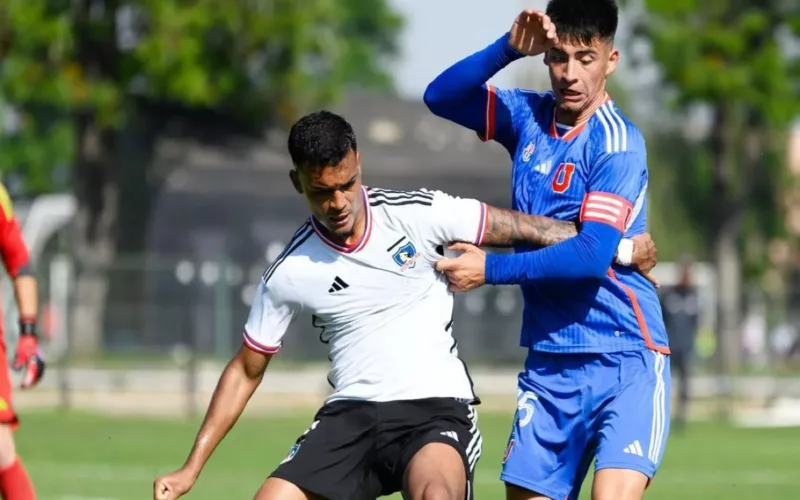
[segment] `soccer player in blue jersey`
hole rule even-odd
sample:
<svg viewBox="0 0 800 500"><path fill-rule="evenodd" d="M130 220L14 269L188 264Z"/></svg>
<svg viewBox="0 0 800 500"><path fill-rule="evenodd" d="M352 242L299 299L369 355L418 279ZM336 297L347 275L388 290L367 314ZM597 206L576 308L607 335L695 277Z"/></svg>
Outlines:
<svg viewBox="0 0 800 500"><path fill-rule="evenodd" d="M606 92L606 78L616 68L620 53L614 46L619 10L613 0L550 0L545 12L522 11L510 31L491 45L448 68L429 85L424 100L433 113L476 131L483 140L495 140L504 146L512 156L513 208L522 212L581 222L579 236L541 250L519 245L514 254L487 255L476 247L460 244L453 246L464 253L454 259L442 260L436 268L448 275L453 290L466 291L482 285L520 284L525 301L521 345L529 349L523 372L518 376L518 406L501 473L509 500L550 499L577 499L582 482L594 458L596 464L592 497L596 500L640 499L661 462L669 428L670 377L667 338L654 285L641 275L612 263L620 239L645 232L648 178L644 140L639 130L620 112ZM512 61L542 54L549 71L553 90L545 92L497 88L485 82Z"/></svg>

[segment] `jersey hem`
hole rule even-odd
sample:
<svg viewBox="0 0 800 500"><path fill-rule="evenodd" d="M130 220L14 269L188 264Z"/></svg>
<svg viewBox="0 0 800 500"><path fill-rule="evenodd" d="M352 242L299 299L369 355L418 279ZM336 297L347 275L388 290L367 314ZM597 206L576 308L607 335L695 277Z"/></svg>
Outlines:
<svg viewBox="0 0 800 500"><path fill-rule="evenodd" d="M641 465L630 462L610 461L608 462L600 462L596 464L595 469L597 471L611 468L616 469L633 470L641 473L645 475L650 479L653 478L658 468L656 465L646 466Z"/></svg>
<svg viewBox="0 0 800 500"><path fill-rule="evenodd" d="M433 394L435 395L426 395L410 397L370 398L347 396L338 396L332 395L324 399L324 405L338 401L366 402L377 403L384 403L410 401L419 401L431 399L449 399L459 403L475 406L480 404L480 399L476 396L463 397L448 395Z"/></svg>
<svg viewBox="0 0 800 500"><path fill-rule="evenodd" d="M620 352L641 351L649 350L659 352L669 355L669 347L660 345L648 346L644 344L634 344L626 346L618 346L610 347L591 345L574 345L566 346L544 345L540 344L531 346L520 344L521 347L537 352L541 352L561 354L603 354Z"/></svg>
<svg viewBox="0 0 800 500"><path fill-rule="evenodd" d="M250 349L256 352L263 354L268 354L270 355L278 353L282 347L282 345L272 346L265 345L260 343L255 340L244 330L242 334L245 345Z"/></svg>

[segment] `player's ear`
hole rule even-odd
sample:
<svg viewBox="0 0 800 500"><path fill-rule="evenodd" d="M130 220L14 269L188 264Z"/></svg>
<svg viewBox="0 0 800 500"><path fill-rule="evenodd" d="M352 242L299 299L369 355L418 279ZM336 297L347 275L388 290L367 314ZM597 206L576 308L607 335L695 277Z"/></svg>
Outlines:
<svg viewBox="0 0 800 500"><path fill-rule="evenodd" d="M612 46L611 50L609 54L609 63L606 72L606 76L610 75L616 70L620 56L620 52L617 48Z"/></svg>
<svg viewBox="0 0 800 500"><path fill-rule="evenodd" d="M298 173L296 169L294 169L290 171L290 178L293 185L298 194L303 194L303 188L301 183L299 177Z"/></svg>

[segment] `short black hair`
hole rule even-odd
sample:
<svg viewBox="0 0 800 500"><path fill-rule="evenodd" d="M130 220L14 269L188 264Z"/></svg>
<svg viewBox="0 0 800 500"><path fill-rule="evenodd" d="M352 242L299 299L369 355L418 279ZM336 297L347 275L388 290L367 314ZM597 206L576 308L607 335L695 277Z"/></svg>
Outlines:
<svg viewBox="0 0 800 500"><path fill-rule="evenodd" d="M613 42L618 24L618 6L615 0L550 0L546 9L546 13L555 24L559 39L568 41L577 42L587 45L598 39L607 42Z"/></svg>
<svg viewBox="0 0 800 500"><path fill-rule="evenodd" d="M301 117L291 128L288 139L288 148L295 169L314 170L325 167L338 165L352 151L357 152L357 143L355 134L351 125L341 116L325 110L321 110Z"/></svg>

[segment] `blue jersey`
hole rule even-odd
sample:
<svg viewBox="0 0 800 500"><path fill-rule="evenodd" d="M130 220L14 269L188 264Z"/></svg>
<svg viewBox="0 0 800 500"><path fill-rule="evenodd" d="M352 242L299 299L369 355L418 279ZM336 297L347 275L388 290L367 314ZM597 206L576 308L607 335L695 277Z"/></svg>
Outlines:
<svg viewBox="0 0 800 500"><path fill-rule="evenodd" d="M448 69L430 84L425 94L425 102L435 114L475 130L483 141L495 140L507 149L513 161L512 180L514 209L526 213L585 223L585 227L613 226L619 239L645 233L648 178L644 140L638 128L623 116L610 98L586 121L566 130L555 123L555 98L551 92L540 93L516 89L501 90L485 83L493 74L510 62L522 56L509 48L506 35L488 48L469 57ZM577 353L608 353L647 348L668 353L668 344L659 301L654 287L641 275L626 267L612 264L615 242L607 259L591 276L569 275L569 270L561 273L538 273L548 279L506 281L520 284L525 299L521 345L538 351ZM563 263L551 258L547 261L549 267L569 268L576 252L572 248L561 247L562 253L550 252L547 257L561 256ZM534 250L526 247L516 247L517 255ZM502 284L489 278L489 256L487 260L487 283ZM531 253L549 252L568 242Z"/></svg>
<svg viewBox="0 0 800 500"><path fill-rule="evenodd" d="M495 140L505 146L512 158L513 209L523 212L565 220L596 221L612 224L629 237L645 232L647 216L647 189L648 179L644 139L637 127L627 120L609 98L588 121L565 130L554 122L555 100L552 93L538 93L519 90L499 90L487 85L487 127L482 131L484 140ZM603 280L590 279L575 281L553 280L543 284L521 285L525 301L521 345L537 350L559 352L611 352L642 348L667 347L667 339L656 289L641 275L623 266L611 265ZM509 113L497 114L498 101ZM516 251L529 251L531 248L519 247Z"/></svg>
<svg viewBox="0 0 800 500"><path fill-rule="evenodd" d="M496 89L484 82L510 62L523 57L510 46L508 32L493 44L453 65L436 78L425 91L425 102L434 113L476 131L483 140L494 140L506 147L513 161L513 206L518 211L564 220L581 221L579 235L543 249L519 247L511 254L485 256L486 284L520 284L525 299L521 345L529 348L524 370L519 374L517 410L503 461L502 481L549 498L575 500L592 461L597 469L637 470L651 479L660 465L669 430L670 398L669 353L660 306L653 286L642 276L625 267L613 264L615 251L621 239L645 232L648 182L645 145L639 130L607 99L587 121L566 128L554 123L556 104L552 93Z"/></svg>

